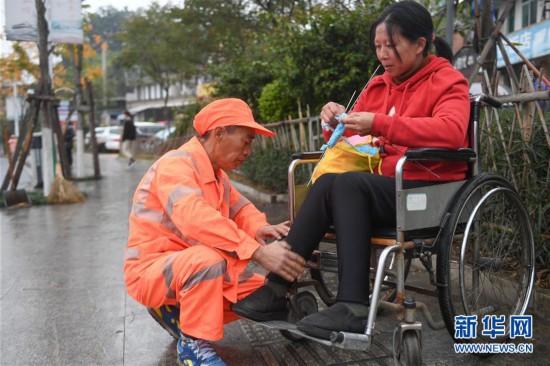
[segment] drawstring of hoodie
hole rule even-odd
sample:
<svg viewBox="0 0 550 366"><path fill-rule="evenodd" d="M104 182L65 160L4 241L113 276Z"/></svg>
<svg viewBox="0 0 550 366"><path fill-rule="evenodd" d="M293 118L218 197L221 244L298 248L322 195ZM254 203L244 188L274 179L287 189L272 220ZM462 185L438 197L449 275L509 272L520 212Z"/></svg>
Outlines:
<svg viewBox="0 0 550 366"><path fill-rule="evenodd" d="M398 111L403 111L404 104L406 99L406 95L409 89L410 83L406 83L405 88L402 95L401 103L400 103Z"/></svg>

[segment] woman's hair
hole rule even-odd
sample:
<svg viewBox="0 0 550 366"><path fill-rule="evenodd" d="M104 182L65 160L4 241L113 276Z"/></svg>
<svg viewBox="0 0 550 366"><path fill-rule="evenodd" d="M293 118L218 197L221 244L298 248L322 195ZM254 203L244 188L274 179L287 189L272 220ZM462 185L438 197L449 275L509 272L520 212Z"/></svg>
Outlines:
<svg viewBox="0 0 550 366"><path fill-rule="evenodd" d="M380 15L371 27L370 36L370 44L372 49L376 54L376 49L374 43L376 29L380 24L384 23L391 43L395 44L393 38L394 34L398 33L405 38L412 42L416 41L421 37L426 38L426 45L423 51L423 55L427 56L430 47L432 43L432 38L434 34L434 28L432 18L430 14L426 8L418 3L411 1L400 1L389 5ZM436 36L433 42L436 51L436 55L443 57L452 62L453 54L451 49L447 42L440 37ZM400 54L396 54L400 59Z"/></svg>

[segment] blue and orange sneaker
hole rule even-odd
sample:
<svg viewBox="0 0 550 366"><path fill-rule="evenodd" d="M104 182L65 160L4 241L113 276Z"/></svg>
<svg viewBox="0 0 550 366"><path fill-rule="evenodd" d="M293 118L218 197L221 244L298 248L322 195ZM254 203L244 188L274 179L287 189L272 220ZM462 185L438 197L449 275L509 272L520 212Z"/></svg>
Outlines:
<svg viewBox="0 0 550 366"><path fill-rule="evenodd" d="M179 365L184 366L226 366L226 364L219 356L212 347L212 346L208 341L197 339L192 339L182 336L177 343L177 361Z"/></svg>
<svg viewBox="0 0 550 366"><path fill-rule="evenodd" d="M175 340L179 340L180 336L179 322L179 318L180 312L177 306L164 305L159 308L147 308L148 312Z"/></svg>

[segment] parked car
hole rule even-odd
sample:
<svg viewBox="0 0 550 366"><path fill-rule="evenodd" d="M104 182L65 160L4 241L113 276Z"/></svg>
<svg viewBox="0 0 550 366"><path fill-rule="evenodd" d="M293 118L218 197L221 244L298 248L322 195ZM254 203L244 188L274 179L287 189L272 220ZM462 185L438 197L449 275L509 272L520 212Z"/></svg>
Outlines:
<svg viewBox="0 0 550 366"><path fill-rule="evenodd" d="M95 130L98 150L103 152L108 151L119 151L121 142L122 126L107 126L105 127L96 127ZM85 142L86 146L89 146L91 142L91 134L89 131L85 136Z"/></svg>
<svg viewBox="0 0 550 366"><path fill-rule="evenodd" d="M137 132L137 137L145 138L154 136L156 133L160 131L165 129L165 125L163 124L156 123L150 122L134 122Z"/></svg>
<svg viewBox="0 0 550 366"><path fill-rule="evenodd" d="M158 139L162 141L165 141L175 132L176 128L175 126L167 127L166 125L165 128L159 131L154 135L156 139Z"/></svg>

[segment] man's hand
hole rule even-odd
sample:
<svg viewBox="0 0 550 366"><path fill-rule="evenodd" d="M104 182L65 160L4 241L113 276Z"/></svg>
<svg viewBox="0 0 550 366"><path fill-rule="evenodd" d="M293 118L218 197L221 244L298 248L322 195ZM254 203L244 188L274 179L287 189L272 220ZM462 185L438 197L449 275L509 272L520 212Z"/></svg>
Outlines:
<svg viewBox="0 0 550 366"><path fill-rule="evenodd" d="M278 240L282 239L282 238L287 236L290 228L290 221L286 221L276 225L265 225L259 228L256 233L255 239L264 246L269 238L274 238Z"/></svg>
<svg viewBox="0 0 550 366"><path fill-rule="evenodd" d="M299 255L291 251L290 245L284 241L277 241L268 245L261 246L253 253L252 258L268 271L277 274L290 282L294 281L302 272L306 261Z"/></svg>

